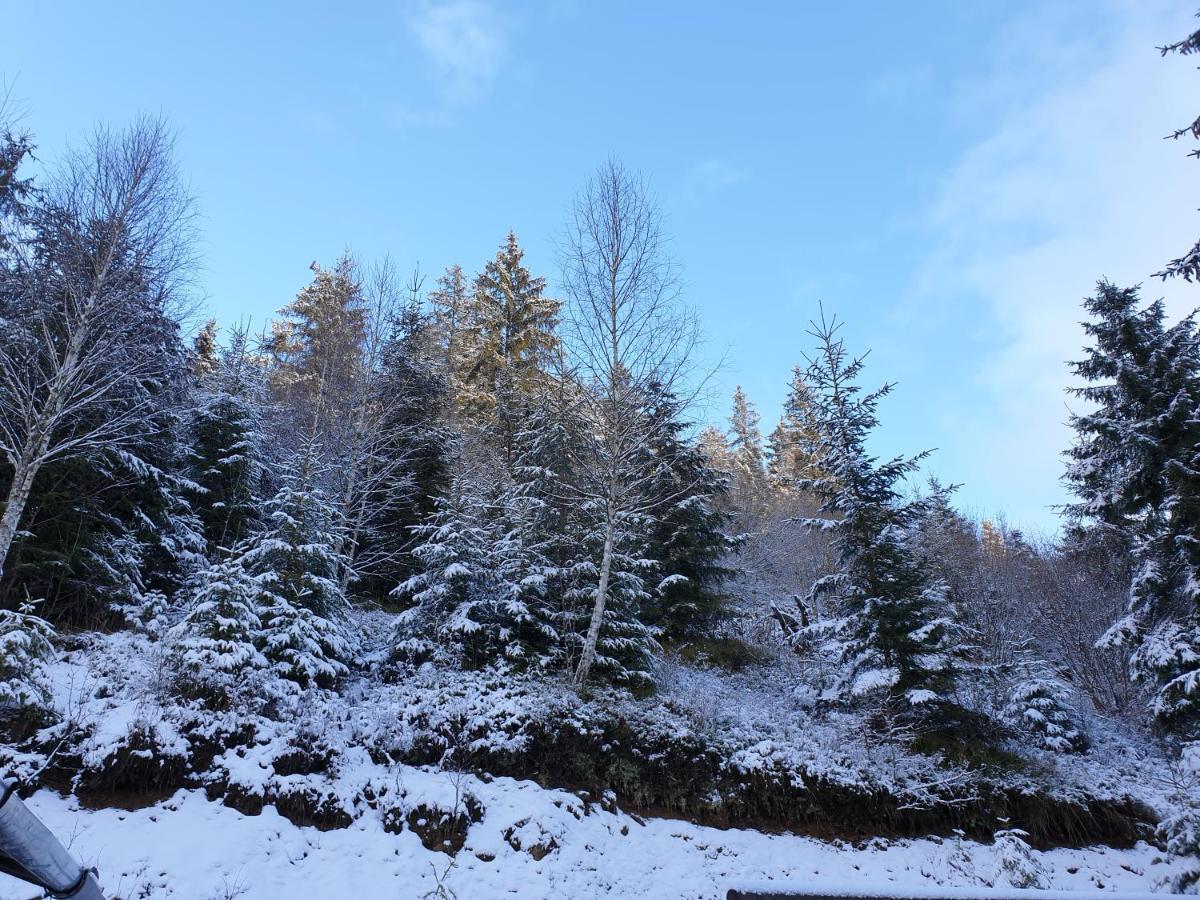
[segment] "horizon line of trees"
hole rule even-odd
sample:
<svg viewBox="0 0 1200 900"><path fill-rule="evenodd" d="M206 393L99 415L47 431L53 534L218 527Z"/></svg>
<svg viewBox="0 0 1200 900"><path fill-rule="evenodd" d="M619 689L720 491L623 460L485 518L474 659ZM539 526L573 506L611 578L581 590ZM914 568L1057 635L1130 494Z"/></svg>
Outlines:
<svg viewBox="0 0 1200 900"><path fill-rule="evenodd" d="M165 123L144 118L123 132L102 129L41 184L20 177L32 142L6 130L0 175L0 318L6 335L0 351L0 493L0 602L13 615L39 600L40 615L62 625L111 627L130 614L146 618L175 610L170 637L182 678L203 694L252 667L301 686L331 687L356 664L362 645L347 610L377 604L397 612L392 659L412 665L445 653L462 663L562 672L579 689L598 679L643 690L660 648L737 629L731 578L779 568L769 545L805 536L790 585L760 615L819 677L826 697L852 702L874 697L913 716L960 706L966 683L1021 656L1046 695L1065 677L1083 684L1098 710L1129 710L1145 692L1156 722L1187 736L1195 727L1200 686L1197 466L1200 351L1192 318L1167 326L1163 309L1102 280L1087 305L1092 346L1075 368L1093 411L1072 419L1078 435L1066 477L1080 500L1065 511L1071 526L1059 546L1042 549L974 527L951 509L949 488L908 489L926 454L879 461L866 446L891 385L862 390L863 361L845 349L836 320L813 324L814 354L794 371L782 420L765 441L751 401L737 388L728 432L692 422L699 323L681 302L676 269L664 249L661 214L642 179L610 159L574 200L562 260L565 302L549 296L512 233L473 279L453 265L427 294L418 274L405 282L389 260L367 267L348 257L321 268L261 336L207 322L188 347L178 325L193 257L192 203L180 186ZM1104 599L1107 632L1027 652L1037 599L997 598L979 557L1021 556L1029 568L1081 570L1080 558L1097 564L1085 589ZM1124 614L1113 611L1113 584L1130 584ZM1064 589L1060 621L1085 608Z"/></svg>

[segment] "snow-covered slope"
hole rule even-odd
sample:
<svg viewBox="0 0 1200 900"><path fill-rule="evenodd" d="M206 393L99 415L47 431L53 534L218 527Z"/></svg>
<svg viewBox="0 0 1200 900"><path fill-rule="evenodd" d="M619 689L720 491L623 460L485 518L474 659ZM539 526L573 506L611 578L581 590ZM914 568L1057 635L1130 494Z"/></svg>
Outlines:
<svg viewBox="0 0 1200 900"><path fill-rule="evenodd" d="M1009 883L993 846L953 840L877 841L858 847L791 836L707 828L673 820L645 820L593 806L587 814L575 795L505 778L486 783L469 777L467 786L486 806L482 820L471 826L465 846L454 856L425 849L415 832L386 833L378 816L364 815L348 829L327 831L295 826L268 806L259 816L247 816L205 798L201 791L181 791L165 802L137 811L81 810L75 801L41 790L28 803L85 863L99 866L104 887L115 897L145 898L277 900L284 897L406 900L425 897L490 898L590 898L594 897L723 898L727 888L753 884L856 885L863 888L897 885L979 886ZM1170 871L1157 850L1142 843L1128 851L1099 848L1033 852L1031 857L1044 873L1044 886L1070 890L1147 891ZM456 790L453 776L400 767L394 776L410 794L446 798ZM40 894L0 875L0 897L24 900Z"/></svg>

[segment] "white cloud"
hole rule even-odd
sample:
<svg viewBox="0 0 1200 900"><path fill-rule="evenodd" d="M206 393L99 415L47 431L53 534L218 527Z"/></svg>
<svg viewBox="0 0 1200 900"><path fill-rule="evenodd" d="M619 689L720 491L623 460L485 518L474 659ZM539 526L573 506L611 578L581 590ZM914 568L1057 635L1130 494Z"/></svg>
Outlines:
<svg viewBox="0 0 1200 900"><path fill-rule="evenodd" d="M746 173L726 162L716 158L709 158L695 165L691 171L692 182L699 186L705 188L718 188L730 186L745 181Z"/></svg>
<svg viewBox="0 0 1200 900"><path fill-rule="evenodd" d="M409 26L418 46L431 68L431 73L443 100L456 104L471 102L485 97L500 74L508 56L508 34L504 22L491 5L480 0L448 0L444 2L422 3L413 10L409 18Z"/></svg>
<svg viewBox="0 0 1200 900"><path fill-rule="evenodd" d="M1030 495L1018 513L1037 518L1039 509L1059 500L1060 452L1069 444L1065 388L1072 380L1065 360L1078 358L1082 342L1080 301L1102 275L1120 284L1144 282L1144 296L1166 296L1171 313L1180 314L1200 302L1195 286L1151 280L1152 273L1189 246L1200 232L1200 216L1195 212L1200 164L1185 158L1186 147L1159 138L1196 114L1200 77L1186 60L1160 59L1154 46L1180 37L1194 27L1189 7L1145 4L1084 5L1074 23L1054 5L1035 10L1013 26L1022 44L1001 49L993 75L963 93L961 101L988 125L985 136L966 151L945 180L928 213L936 248L923 263L918 289L926 301L978 304L993 351L977 361L974 376L981 394L952 413L963 457L972 459L970 477L988 481L999 496L1004 484L1028 483ZM1078 19L1105 24L1088 35Z"/></svg>
<svg viewBox="0 0 1200 900"><path fill-rule="evenodd" d="M935 83L935 75L933 67L928 62L890 69L871 79L866 86L866 94L869 100L889 105L896 105L910 101L914 98L927 94Z"/></svg>

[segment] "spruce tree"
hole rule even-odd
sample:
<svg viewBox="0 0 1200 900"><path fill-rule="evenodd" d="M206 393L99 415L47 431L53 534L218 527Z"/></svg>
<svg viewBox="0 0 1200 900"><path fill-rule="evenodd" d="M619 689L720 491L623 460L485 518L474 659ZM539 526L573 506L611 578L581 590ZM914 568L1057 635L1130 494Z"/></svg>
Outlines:
<svg viewBox="0 0 1200 900"><path fill-rule="evenodd" d="M502 247L475 280L470 313L471 339L464 351L469 352L460 401L468 420L481 429L480 434L498 452L500 462L510 471L515 457L516 412L522 400L534 394L545 381L545 373L557 354L559 343L556 330L561 302L545 296L546 278L535 277L522 262L524 253L511 231Z"/></svg>
<svg viewBox="0 0 1200 900"><path fill-rule="evenodd" d="M768 439L768 470L777 486L787 489L794 488L797 481L817 477L821 471L821 443L814 407L814 398L804 369L797 366L793 372L781 420Z"/></svg>
<svg viewBox="0 0 1200 900"><path fill-rule="evenodd" d="M1187 282L1200 281L1200 241L1197 241L1184 255L1169 262L1165 269L1155 274L1164 279L1171 277L1183 277ZM1200 52L1200 28L1180 41L1158 48L1162 56L1176 53L1182 56L1189 56ZM1174 131L1167 136L1175 140L1189 137L1195 140L1200 140L1200 115L1185 126ZM1194 158L1200 158L1200 149L1194 148L1187 154Z"/></svg>
<svg viewBox="0 0 1200 900"><path fill-rule="evenodd" d="M656 561L656 586L641 615L642 620L662 630L665 639L680 641L707 633L726 612L727 601L721 589L723 580L733 573L726 561L741 542L730 532L731 517L721 506L730 489L729 479L711 465L699 446L688 441L686 434L692 425L683 420L679 402L675 396L654 384L646 413L662 423L652 430L655 438L646 462L657 469L657 490L661 495L661 511L654 517L647 554ZM753 437L757 435L755 416L745 416L747 441L738 449L743 450L743 464L753 461ZM758 471L761 476L761 450L759 446Z"/></svg>
<svg viewBox="0 0 1200 900"><path fill-rule="evenodd" d="M733 409L730 420L730 448L740 476L753 484L757 484L765 473L765 464L760 427L760 417L739 384L735 389L733 397Z"/></svg>
<svg viewBox="0 0 1200 900"><path fill-rule="evenodd" d="M269 485L267 440L264 419L267 402L263 368L249 356L245 328L233 330L228 348L214 352L215 358L203 367L205 373L197 381L188 421L189 475L198 488L192 502L203 525L209 556L215 559L221 550L234 547L258 525L260 509Z"/></svg>
<svg viewBox="0 0 1200 900"><path fill-rule="evenodd" d="M1012 687L1009 702L1004 712L1005 718L1016 728L1030 737L1044 749L1059 753L1074 753L1086 750L1089 744L1087 737L1074 720L1066 687L1063 682L1049 673L1035 672L1017 681Z"/></svg>
<svg viewBox="0 0 1200 900"><path fill-rule="evenodd" d="M534 276L523 263L524 252L511 231L496 256L475 280L472 307L472 326L476 335L476 344L467 377L470 382L468 404L488 410L497 406L497 391L508 389L522 396L531 392L541 372L551 361L559 343L555 334L561 302L545 296L546 278Z"/></svg>
<svg viewBox="0 0 1200 900"><path fill-rule="evenodd" d="M192 368L193 375L199 380L211 375L217 367L219 358L219 350L217 336L217 323L215 319L208 319L194 338L192 354L193 361Z"/></svg>
<svg viewBox="0 0 1200 900"><path fill-rule="evenodd" d="M512 594L512 587L497 559L505 552L505 536L499 525L493 508L496 500L470 478L458 477L447 496L437 499L437 511L429 521L413 529L420 541L412 552L422 569L394 589L393 595L411 605L400 616L397 631L397 649L410 658L428 653L438 644L454 649L467 664L481 665L502 655L500 628L495 612Z"/></svg>
<svg viewBox="0 0 1200 900"><path fill-rule="evenodd" d="M461 404L465 403L464 383L474 360L478 355L479 331L473 318L470 286L461 266L456 264L449 267L439 279L437 288L429 293L428 298L433 312L441 369L452 397Z"/></svg>
<svg viewBox="0 0 1200 900"><path fill-rule="evenodd" d="M1152 712L1161 722L1188 732L1200 723L1200 461L1196 456L1200 441L1200 342L1192 316L1167 327L1162 301L1142 306L1137 288L1119 288L1104 280L1084 305L1092 319L1083 326L1094 343L1072 370L1087 383L1072 392L1094 405L1093 411L1071 417L1076 436L1066 477L1078 500L1066 510L1075 520L1090 521L1115 534L1131 547L1133 574L1127 614L1110 629L1102 642L1129 648L1131 675L1153 686Z"/></svg>
<svg viewBox="0 0 1200 900"><path fill-rule="evenodd" d="M820 517L805 520L808 526L831 534L839 559L838 571L817 580L801 602L806 611L820 610L823 599L834 601L830 617L806 616L815 620L792 635L793 640L817 639L841 663L834 689L846 698L882 695L890 701L916 706L946 701L955 677L948 644L953 626L946 614L946 589L914 544L914 533L926 511L925 499L906 500L901 494L902 481L917 469L927 453L881 461L867 450L868 437L878 424L877 405L893 388L889 383L867 394L855 383L863 368L863 358L850 358L839 335L840 322L822 320L812 331L820 346L805 375L814 395L813 420L820 438L818 448L824 473L798 484L821 499Z"/></svg>
<svg viewBox="0 0 1200 900"><path fill-rule="evenodd" d="M185 693L222 705L239 691L248 672L268 668L268 662L261 649L265 642L260 607L262 593L260 583L247 572L243 558L235 554L211 565L199 575L184 618L168 635L171 663Z"/></svg>
<svg viewBox="0 0 1200 900"><path fill-rule="evenodd" d="M413 575L422 566L410 553L417 543L413 530L436 513L438 498L446 494L451 480L450 464L458 442L445 417L450 401L448 379L431 361L428 349L430 323L418 316L406 316L398 323L383 347L380 369L366 400L380 409L372 446L376 501L359 537L355 566L358 581L356 589L370 596L384 597L397 583Z"/></svg>
<svg viewBox="0 0 1200 900"><path fill-rule="evenodd" d="M55 634L52 626L37 614L37 604L26 600L15 610L0 609L0 725L8 724L5 720L25 720L42 718L49 708L51 699L51 685L46 665L52 660L54 653L51 641Z"/></svg>
<svg viewBox="0 0 1200 900"><path fill-rule="evenodd" d="M294 423L324 441L326 452L332 452L337 440L336 430L344 423L346 408L355 398L355 389L362 377L363 349L368 324L362 288L353 262L348 256L341 258L333 269L324 269L312 263L313 281L298 293L294 301L282 309L265 347L274 363L271 373L271 386L275 397L297 417Z"/></svg>
<svg viewBox="0 0 1200 900"><path fill-rule="evenodd" d="M278 674L302 686L331 687L345 673L355 647L349 630L347 605L338 577L341 560L337 549L341 543L333 505L314 484L315 447L308 445L284 475L282 486L265 506L263 529L251 536L239 553L240 563L259 586L258 610L262 623L264 654Z"/></svg>

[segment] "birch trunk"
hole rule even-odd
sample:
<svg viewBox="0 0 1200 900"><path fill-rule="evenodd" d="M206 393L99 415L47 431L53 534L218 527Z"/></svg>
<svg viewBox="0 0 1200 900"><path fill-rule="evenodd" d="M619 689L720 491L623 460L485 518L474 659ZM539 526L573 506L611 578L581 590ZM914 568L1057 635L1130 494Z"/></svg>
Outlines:
<svg viewBox="0 0 1200 900"><path fill-rule="evenodd" d="M580 660L574 676L573 682L576 688L581 688L586 682L593 664L607 601L608 586L611 568L614 542L612 517L610 514L606 523L605 540L601 563L598 588L587 635Z"/></svg>
<svg viewBox="0 0 1200 900"><path fill-rule="evenodd" d="M5 561L18 529L20 519L30 495L37 466L22 462L14 471L3 515L0 519L0 576L3 575Z"/></svg>

